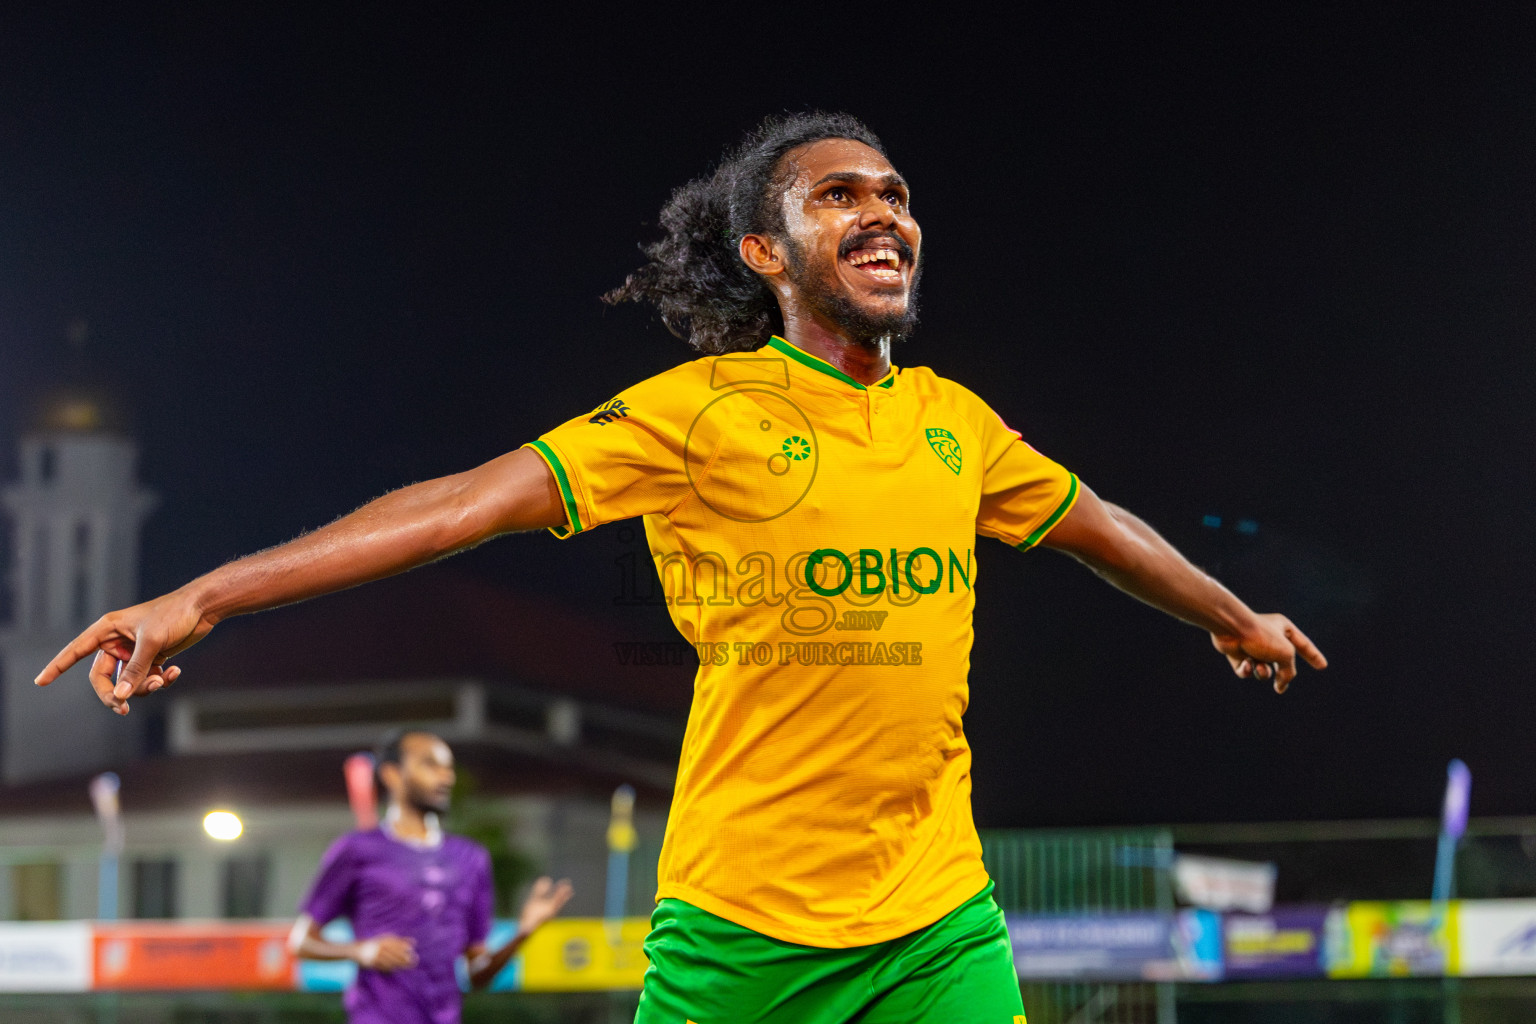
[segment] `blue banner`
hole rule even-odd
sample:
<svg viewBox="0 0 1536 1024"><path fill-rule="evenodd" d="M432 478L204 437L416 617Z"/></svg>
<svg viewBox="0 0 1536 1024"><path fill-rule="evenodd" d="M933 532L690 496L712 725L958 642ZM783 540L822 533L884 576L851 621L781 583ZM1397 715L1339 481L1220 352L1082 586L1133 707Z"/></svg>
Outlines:
<svg viewBox="0 0 1536 1024"><path fill-rule="evenodd" d="M1205 910L1187 910L1176 913L1145 912L1117 914L1061 916L1007 915L1016 968L1021 978L1036 979L1121 981L1136 980L1218 980L1222 973L1221 916Z"/></svg>

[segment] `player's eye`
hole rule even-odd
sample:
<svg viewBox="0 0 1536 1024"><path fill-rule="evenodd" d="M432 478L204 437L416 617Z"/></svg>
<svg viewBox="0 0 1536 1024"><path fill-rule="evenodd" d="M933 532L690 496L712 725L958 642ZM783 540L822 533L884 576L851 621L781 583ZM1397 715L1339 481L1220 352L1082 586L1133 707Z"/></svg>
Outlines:
<svg viewBox="0 0 1536 1024"><path fill-rule="evenodd" d="M882 197L883 201L890 205L899 209L905 205L905 200L903 195L898 192L892 191L885 193Z"/></svg>
<svg viewBox="0 0 1536 1024"><path fill-rule="evenodd" d="M825 193L824 198L836 202L841 202L849 199L849 194L847 190L841 187L833 187Z"/></svg>

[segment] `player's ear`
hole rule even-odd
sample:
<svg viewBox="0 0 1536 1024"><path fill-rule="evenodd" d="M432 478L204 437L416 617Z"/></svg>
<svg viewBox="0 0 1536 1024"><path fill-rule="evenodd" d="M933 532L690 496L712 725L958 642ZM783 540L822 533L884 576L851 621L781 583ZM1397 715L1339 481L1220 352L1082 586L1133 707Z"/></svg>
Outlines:
<svg viewBox="0 0 1536 1024"><path fill-rule="evenodd" d="M784 272L785 266L782 254L776 242L769 236L757 234L746 234L741 240L739 250L742 260L756 273L768 276L774 276Z"/></svg>
<svg viewBox="0 0 1536 1024"><path fill-rule="evenodd" d="M378 766L377 771L380 782L388 793L392 793L400 787L402 778L400 766L397 762L389 761Z"/></svg>

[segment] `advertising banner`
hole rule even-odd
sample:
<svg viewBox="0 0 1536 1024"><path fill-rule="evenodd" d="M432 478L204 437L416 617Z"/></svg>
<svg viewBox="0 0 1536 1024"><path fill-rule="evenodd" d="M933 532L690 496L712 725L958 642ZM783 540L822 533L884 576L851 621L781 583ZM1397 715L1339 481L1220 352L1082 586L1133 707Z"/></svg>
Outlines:
<svg viewBox="0 0 1536 1024"><path fill-rule="evenodd" d="M1281 907L1264 914L1228 914L1223 916L1224 978L1232 980L1324 977L1328 971L1324 956L1328 917L1330 913L1344 913L1322 906Z"/></svg>
<svg viewBox="0 0 1536 1024"><path fill-rule="evenodd" d="M1460 902L1458 916L1459 974L1468 976L1536 975L1536 900L1482 900Z"/></svg>
<svg viewBox="0 0 1536 1024"><path fill-rule="evenodd" d="M1259 914L1269 911L1273 905L1277 868L1273 863L1244 861L1202 856L1180 855L1174 860L1173 877L1177 894L1181 901L1200 908L1221 911L1244 911Z"/></svg>
<svg viewBox="0 0 1536 1024"><path fill-rule="evenodd" d="M1536 900L1359 902L1335 906L1281 906L1262 914L1218 914L1203 909L1094 915L1006 915L1018 973L1023 979L1074 981L1204 981L1330 977L1536 976ZM296 961L287 954L287 922L166 922L118 923L0 923L0 992L63 992L97 990L271 990L339 991L352 982L357 969L350 963ZM648 919L636 917L612 923L599 918L557 918L538 931L493 983L492 990L575 991L639 989L647 964L643 949ZM514 935L514 921L496 921L487 944L494 950ZM325 927L328 940L350 941L351 929L343 919Z"/></svg>
<svg viewBox="0 0 1536 1024"><path fill-rule="evenodd" d="M1353 902L1329 919L1326 947L1329 977L1342 978L1430 976L1456 974L1459 956L1457 933L1458 906L1456 902L1400 901L1396 902Z"/></svg>
<svg viewBox="0 0 1536 1024"><path fill-rule="evenodd" d="M33 993L86 991L92 986L91 926L85 922L51 922L47 923L0 923L0 992L22 992Z"/></svg>
<svg viewBox="0 0 1536 1024"><path fill-rule="evenodd" d="M96 925L94 951L96 989L110 990L287 989L293 988L293 964L287 949L288 925L251 923L154 924L139 922L128 925Z"/></svg>
<svg viewBox="0 0 1536 1024"><path fill-rule="evenodd" d="M558 918L549 922L531 936L521 951L521 988L525 991L578 991L639 989L648 963L641 946L649 930L648 918L633 917L610 923L599 918Z"/></svg>
<svg viewBox="0 0 1536 1024"><path fill-rule="evenodd" d="M1021 978L1063 980L1216 980L1221 974L1221 920L1218 914L1201 910L1188 910L1173 914L1146 912L1118 914L1059 916L1007 915L1007 923L1013 946L1016 967Z"/></svg>

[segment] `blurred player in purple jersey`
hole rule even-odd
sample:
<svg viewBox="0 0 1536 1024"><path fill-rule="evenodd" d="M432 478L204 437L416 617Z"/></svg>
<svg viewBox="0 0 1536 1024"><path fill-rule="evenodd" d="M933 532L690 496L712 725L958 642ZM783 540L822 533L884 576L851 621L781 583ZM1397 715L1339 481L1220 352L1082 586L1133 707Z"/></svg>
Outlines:
<svg viewBox="0 0 1536 1024"><path fill-rule="evenodd" d="M531 933L557 914L573 894L570 882L539 878L519 914L517 934L494 953L484 946L491 925L493 894L489 853L471 840L442 832L438 817L447 811L455 775L451 750L438 736L412 730L388 736L378 752L378 778L390 797L384 822L375 829L350 833L331 845L289 940L296 956L309 959L354 961L359 967L357 980L345 998L352 1024L458 1024L462 1000L454 966L461 955L466 958L471 985L477 989L488 986ZM351 920L356 941L342 943L325 940L320 929L340 916Z"/></svg>

